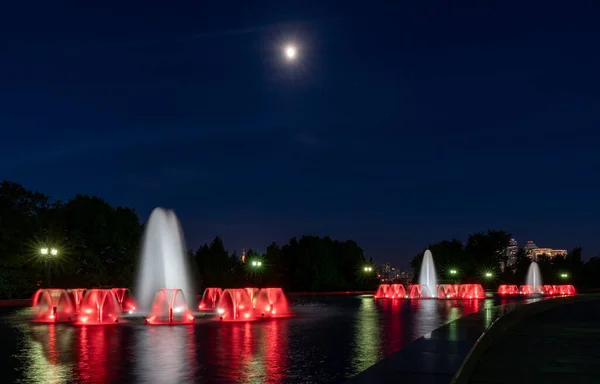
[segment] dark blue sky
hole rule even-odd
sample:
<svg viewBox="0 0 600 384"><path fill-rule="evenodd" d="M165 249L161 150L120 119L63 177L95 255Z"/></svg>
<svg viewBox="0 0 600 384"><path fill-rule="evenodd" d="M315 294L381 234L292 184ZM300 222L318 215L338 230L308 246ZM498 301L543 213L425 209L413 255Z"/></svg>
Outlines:
<svg viewBox="0 0 600 384"><path fill-rule="evenodd" d="M470 1L451 7L445 2L332 2L320 1L199 2L191 8L159 7L145 1L130 7L104 2L96 7L56 2L4 2L0 7L0 179L9 179L63 200L77 193L96 194L112 204L134 206L144 219L155 205L174 208L182 220L189 245L194 247L219 234L230 249L265 248L269 242L309 233L356 240L375 260L404 264L427 243L451 237L465 239L470 232L504 228L522 242L532 238L539 246L570 248L581 244L587 258L600 252L599 224L600 60L600 4L596 1ZM299 43L300 59L291 65L282 59L281 46L290 40Z"/></svg>

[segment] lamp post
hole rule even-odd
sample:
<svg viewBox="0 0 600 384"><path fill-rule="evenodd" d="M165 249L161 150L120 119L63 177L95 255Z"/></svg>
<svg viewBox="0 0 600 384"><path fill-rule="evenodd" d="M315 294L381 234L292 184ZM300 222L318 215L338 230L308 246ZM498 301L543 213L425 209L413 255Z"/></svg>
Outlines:
<svg viewBox="0 0 600 384"><path fill-rule="evenodd" d="M59 251L55 248L42 248L41 247L40 252L43 258L44 257L47 269L48 288L50 287L51 283L51 272L50 257L53 256L57 256Z"/></svg>
<svg viewBox="0 0 600 384"><path fill-rule="evenodd" d="M364 272L368 273L372 272L373 268L369 266L366 266L363 268Z"/></svg>

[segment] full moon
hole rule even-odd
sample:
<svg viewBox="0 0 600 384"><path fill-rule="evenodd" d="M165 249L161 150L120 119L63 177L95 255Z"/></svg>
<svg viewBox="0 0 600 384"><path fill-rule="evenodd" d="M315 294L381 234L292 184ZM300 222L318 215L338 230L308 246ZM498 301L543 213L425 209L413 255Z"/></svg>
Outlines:
<svg viewBox="0 0 600 384"><path fill-rule="evenodd" d="M284 50L285 56L288 60L293 60L296 58L297 54L297 50L296 46L292 45L287 45Z"/></svg>

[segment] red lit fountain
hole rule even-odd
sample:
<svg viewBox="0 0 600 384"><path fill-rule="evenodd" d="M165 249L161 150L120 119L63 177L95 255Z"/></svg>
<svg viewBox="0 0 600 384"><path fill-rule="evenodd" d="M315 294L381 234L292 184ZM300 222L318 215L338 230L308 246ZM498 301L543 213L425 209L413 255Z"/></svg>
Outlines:
<svg viewBox="0 0 600 384"><path fill-rule="evenodd" d="M217 303L218 303L223 291L221 288L211 287L205 289L205 290L198 306L198 310L212 310L216 308Z"/></svg>
<svg viewBox="0 0 600 384"><path fill-rule="evenodd" d="M188 307L185 295L181 289L175 289L161 288L156 294L152 306L152 310L150 314L145 320L147 324L188 324L194 322L194 316Z"/></svg>
<svg viewBox="0 0 600 384"><path fill-rule="evenodd" d="M76 315L76 306L72 299L72 295L63 289L40 289L33 295L32 305L35 317L33 321L50 323L57 322L63 322L72 321Z"/></svg>
<svg viewBox="0 0 600 384"><path fill-rule="evenodd" d="M114 292L118 302L123 313L124 312L131 313L136 310L136 304L133 298L129 289L127 288L112 288L111 290Z"/></svg>
<svg viewBox="0 0 600 384"><path fill-rule="evenodd" d="M75 305L76 311L78 313L80 309L80 304L84 294L86 290L85 288L75 288L73 289L68 289L67 291L71 296L72 301Z"/></svg>
<svg viewBox="0 0 600 384"><path fill-rule="evenodd" d="M457 294L455 286L450 284L439 284L437 287L437 297L440 298L447 298L445 299L457 298Z"/></svg>
<svg viewBox="0 0 600 384"><path fill-rule="evenodd" d="M255 306L257 314L264 317L281 317L289 315L289 305L286 296L281 288L263 288L258 293L256 297Z"/></svg>
<svg viewBox="0 0 600 384"><path fill-rule="evenodd" d="M217 312L221 320L229 321L248 320L253 319L253 302L245 289L225 289L220 298L217 307Z"/></svg>
<svg viewBox="0 0 600 384"><path fill-rule="evenodd" d="M85 293L81 301L80 308L80 313L78 319L78 324L113 324L118 322L118 318L121 314L121 307L115 294L111 289L88 289Z"/></svg>
<svg viewBox="0 0 600 384"><path fill-rule="evenodd" d="M256 306L256 302L257 296L260 290L258 288L252 287L247 287L245 288L244 288L250 297L250 298L252 302L252 307L255 308Z"/></svg>
<svg viewBox="0 0 600 384"><path fill-rule="evenodd" d="M519 294L519 289L517 285L500 285L497 292L500 296L515 296Z"/></svg>
<svg viewBox="0 0 600 384"><path fill-rule="evenodd" d="M389 284L380 284L374 296L375 299L379 299L390 298L391 294L391 288Z"/></svg>

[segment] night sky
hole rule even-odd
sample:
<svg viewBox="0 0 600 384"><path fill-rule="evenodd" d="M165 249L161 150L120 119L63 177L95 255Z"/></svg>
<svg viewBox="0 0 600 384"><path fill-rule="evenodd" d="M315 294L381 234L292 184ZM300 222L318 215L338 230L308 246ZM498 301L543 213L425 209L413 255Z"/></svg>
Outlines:
<svg viewBox="0 0 600 384"><path fill-rule="evenodd" d="M446 1L350 2L321 1L194 2L197 6L184 8L137 1L135 6L103 2L94 8L80 3L5 1L0 6L0 177L64 200L78 193L98 195L112 204L133 206L144 220L156 205L174 209L182 221L189 246L195 247L219 234L229 249L264 248L273 240L280 242L305 234L328 235L337 239L354 239L378 262L389 261L404 266L427 243L453 237L465 240L469 233L504 228L522 243L531 238L540 246L563 248L583 246L585 258L600 254L600 155L600 3L596 1L468 1L449 8ZM299 45L298 60L286 62L281 48L290 41Z"/></svg>

